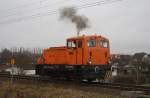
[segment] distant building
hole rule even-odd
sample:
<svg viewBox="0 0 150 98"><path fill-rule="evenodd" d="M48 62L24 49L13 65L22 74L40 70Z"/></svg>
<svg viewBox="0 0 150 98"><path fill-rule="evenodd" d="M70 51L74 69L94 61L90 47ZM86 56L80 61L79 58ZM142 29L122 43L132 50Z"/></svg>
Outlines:
<svg viewBox="0 0 150 98"><path fill-rule="evenodd" d="M4 70L7 72L8 72L13 75L17 75L22 74L22 72L20 68L14 67L10 67Z"/></svg>
<svg viewBox="0 0 150 98"><path fill-rule="evenodd" d="M35 75L35 70L24 70L24 74L27 75Z"/></svg>
<svg viewBox="0 0 150 98"><path fill-rule="evenodd" d="M6 69L10 67L10 65L2 64L0 64L0 72L2 72L6 70Z"/></svg>
<svg viewBox="0 0 150 98"><path fill-rule="evenodd" d="M14 67L10 67L4 70L6 71L4 72L8 72L13 75L35 75L35 70L25 70L20 68Z"/></svg>
<svg viewBox="0 0 150 98"><path fill-rule="evenodd" d="M120 59L120 54L111 54L110 57L111 61L113 59Z"/></svg>
<svg viewBox="0 0 150 98"><path fill-rule="evenodd" d="M131 65L127 65L121 66L117 63L116 63L114 64L113 64L111 68L112 72L112 76L125 75L129 75L134 73L135 69L136 68Z"/></svg>

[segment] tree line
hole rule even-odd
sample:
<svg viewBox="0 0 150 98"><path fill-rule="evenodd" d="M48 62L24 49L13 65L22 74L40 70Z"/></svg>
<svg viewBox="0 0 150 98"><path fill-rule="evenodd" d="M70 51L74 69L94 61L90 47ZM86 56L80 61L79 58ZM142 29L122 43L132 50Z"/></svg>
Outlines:
<svg viewBox="0 0 150 98"><path fill-rule="evenodd" d="M41 54L42 53L40 49L40 53L36 48L36 50L32 52L32 51L27 50L29 49L23 49L21 48L15 51L10 49L4 48L6 49L2 49L2 51L0 53L0 64L10 64L12 59L14 59L14 63L17 65L31 65L29 64L33 65L31 64L36 64L38 58Z"/></svg>

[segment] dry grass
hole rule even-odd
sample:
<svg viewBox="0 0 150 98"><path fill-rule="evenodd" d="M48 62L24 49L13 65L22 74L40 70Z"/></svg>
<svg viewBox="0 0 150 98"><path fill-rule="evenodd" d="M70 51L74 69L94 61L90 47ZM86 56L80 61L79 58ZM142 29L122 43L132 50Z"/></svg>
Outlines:
<svg viewBox="0 0 150 98"><path fill-rule="evenodd" d="M0 84L0 98L123 98L119 96L116 96L112 91L108 91L104 89L98 90L98 88L84 87L82 87L74 85L68 85L66 86L58 84L38 84L40 83L35 84L17 83L11 85L7 82L8 83L4 83Z"/></svg>

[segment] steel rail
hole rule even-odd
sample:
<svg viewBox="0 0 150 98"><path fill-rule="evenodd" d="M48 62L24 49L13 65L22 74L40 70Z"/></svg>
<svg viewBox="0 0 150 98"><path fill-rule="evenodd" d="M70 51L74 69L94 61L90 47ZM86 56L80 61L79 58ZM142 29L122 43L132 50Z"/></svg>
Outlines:
<svg viewBox="0 0 150 98"><path fill-rule="evenodd" d="M146 94L150 94L150 87L146 86L136 85L126 84L110 83L93 82L87 82L83 81L81 82L77 82L78 83L80 84L78 85L85 86L99 87L104 88L117 89L121 90L134 91L142 91L146 93ZM62 83L67 82L67 83L69 82L70 84L71 82L71 81L62 80L62 81L59 80L58 82L58 79L52 79L48 77L33 76L21 75L13 75L14 80L23 80L38 81L50 83ZM0 73L0 77L5 78L11 78L11 75L10 74ZM72 83L75 83L75 82L72 82Z"/></svg>

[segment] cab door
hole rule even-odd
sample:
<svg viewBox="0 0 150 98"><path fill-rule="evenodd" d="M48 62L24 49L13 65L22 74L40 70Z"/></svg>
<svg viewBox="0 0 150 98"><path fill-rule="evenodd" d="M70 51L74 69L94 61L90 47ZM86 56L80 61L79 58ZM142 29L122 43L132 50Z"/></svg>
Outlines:
<svg viewBox="0 0 150 98"><path fill-rule="evenodd" d="M76 57L77 61L77 65L82 65L83 63L83 45L82 40L79 40L77 41L78 45L77 43L76 55L77 59Z"/></svg>
<svg viewBox="0 0 150 98"><path fill-rule="evenodd" d="M92 64L93 65L97 64L97 50L96 43L96 39L92 38L91 40L90 38L87 42L88 46L88 64Z"/></svg>
<svg viewBox="0 0 150 98"><path fill-rule="evenodd" d="M77 59L76 54L76 50L77 46L76 42L77 44L76 40L68 40L67 43L67 49L68 47L67 51L68 57L66 58L69 65L75 65L77 62L76 57Z"/></svg>
<svg viewBox="0 0 150 98"><path fill-rule="evenodd" d="M109 50L109 42L107 40L101 39L100 41L99 39L99 44L101 52L101 63L104 64L108 64L109 62L109 57L110 57L109 53L110 55Z"/></svg>

